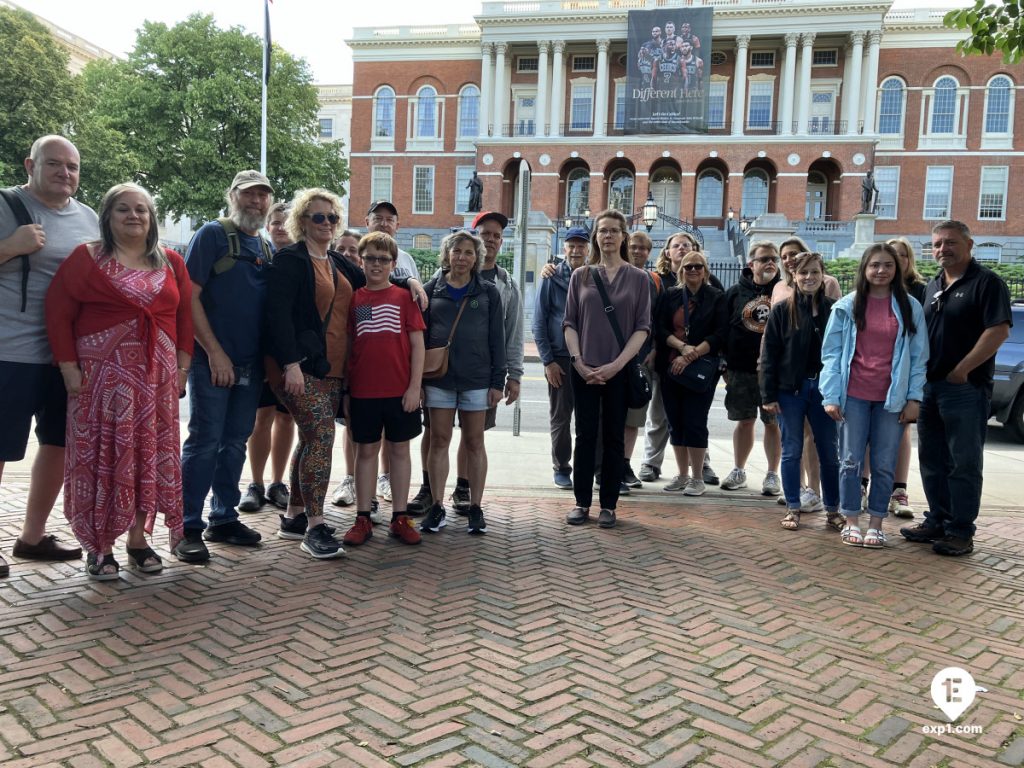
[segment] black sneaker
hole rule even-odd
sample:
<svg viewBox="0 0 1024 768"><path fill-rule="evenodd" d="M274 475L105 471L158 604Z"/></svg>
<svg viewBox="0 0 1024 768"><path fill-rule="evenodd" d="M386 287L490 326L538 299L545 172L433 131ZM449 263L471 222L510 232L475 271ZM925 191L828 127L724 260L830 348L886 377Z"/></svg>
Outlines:
<svg viewBox="0 0 1024 768"><path fill-rule="evenodd" d="M301 549L316 559L331 559L344 555L344 551L341 546L329 531L325 524L320 524L308 530L302 540Z"/></svg>
<svg viewBox="0 0 1024 768"><path fill-rule="evenodd" d="M297 540L301 541L304 537L307 527L307 517L305 513L301 513L290 519L283 515L279 515L281 521L277 534L278 538L288 540Z"/></svg>
<svg viewBox="0 0 1024 768"><path fill-rule="evenodd" d="M629 462L626 462L626 464L623 481L624 484L631 488L642 488L642 482L634 473Z"/></svg>
<svg viewBox="0 0 1024 768"><path fill-rule="evenodd" d="M209 542L217 542L240 546L256 546L261 540L261 534L237 520L211 526L204 531L203 538Z"/></svg>
<svg viewBox="0 0 1024 768"><path fill-rule="evenodd" d="M173 553L177 559L183 562L190 563L198 563L207 562L210 556L208 549L203 541L202 531L197 529L185 529L184 534L184 538L173 548Z"/></svg>
<svg viewBox="0 0 1024 768"><path fill-rule="evenodd" d="M470 535L481 535L487 532L487 527L481 507L477 505L471 505L468 512L467 530Z"/></svg>
<svg viewBox="0 0 1024 768"><path fill-rule="evenodd" d="M267 503L267 499L264 493L264 487L262 484L250 483L245 494L241 499L238 505L237 510L244 512L257 512L263 505Z"/></svg>
<svg viewBox="0 0 1024 768"><path fill-rule="evenodd" d="M471 503L470 491L469 487L462 487L456 486L451 496L453 507L457 514L465 516L469 511Z"/></svg>
<svg viewBox="0 0 1024 768"><path fill-rule="evenodd" d="M924 543L931 543L944 538L944 532L926 523L921 523L913 526L907 526L900 528L900 534L907 540L911 542Z"/></svg>
<svg viewBox="0 0 1024 768"><path fill-rule="evenodd" d="M439 503L435 502L430 508L420 525L421 532L439 532L442 528L446 526L446 512L444 507Z"/></svg>
<svg viewBox="0 0 1024 768"><path fill-rule="evenodd" d="M947 535L933 543L932 549L937 554L956 557L973 553L973 538L963 538Z"/></svg>
<svg viewBox="0 0 1024 768"><path fill-rule="evenodd" d="M709 463L704 463L702 470L702 480L707 485L719 485L720 479Z"/></svg>
<svg viewBox="0 0 1024 768"><path fill-rule="evenodd" d="M434 502L429 485L423 484L413 499L408 502L407 509L407 514L417 516L425 514L427 510L433 506Z"/></svg>
<svg viewBox="0 0 1024 768"><path fill-rule="evenodd" d="M289 502L289 491L287 486L283 483L272 483L267 490L266 497L269 502L279 509L286 510Z"/></svg>

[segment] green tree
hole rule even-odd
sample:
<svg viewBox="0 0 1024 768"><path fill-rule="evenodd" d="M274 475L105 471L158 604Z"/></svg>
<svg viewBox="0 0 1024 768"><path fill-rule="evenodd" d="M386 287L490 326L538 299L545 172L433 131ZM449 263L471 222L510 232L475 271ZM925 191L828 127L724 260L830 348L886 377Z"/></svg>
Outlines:
<svg viewBox="0 0 1024 768"><path fill-rule="evenodd" d="M52 36L48 30L27 12L0 5L0 185L5 186L26 181L22 163L35 139L48 133L60 133L73 114L76 88L68 69L69 54Z"/></svg>
<svg viewBox="0 0 1024 768"><path fill-rule="evenodd" d="M262 41L238 27L220 30L209 15L195 14L173 27L146 21L127 60L113 64L93 61L85 70L89 104L80 123L83 136L99 150L108 141L122 166L132 166L130 176L157 195L162 212L204 220L214 217L223 206L225 191L236 171L259 166ZM348 172L339 144L318 144L317 95L306 63L275 47L268 97L268 175L274 184L278 199L286 199L298 188L322 185L341 194ZM99 188L89 183L88 198L101 194L113 168L111 161L97 172Z"/></svg>
<svg viewBox="0 0 1024 768"><path fill-rule="evenodd" d="M985 0L978 0L969 7L948 12L943 19L944 25L952 29L969 31L970 35L957 44L957 50L964 55L976 54L991 55L997 52L1002 54L1004 62L1011 64L1019 63L1024 53L1024 15L1017 0L1000 0L996 3L985 4Z"/></svg>

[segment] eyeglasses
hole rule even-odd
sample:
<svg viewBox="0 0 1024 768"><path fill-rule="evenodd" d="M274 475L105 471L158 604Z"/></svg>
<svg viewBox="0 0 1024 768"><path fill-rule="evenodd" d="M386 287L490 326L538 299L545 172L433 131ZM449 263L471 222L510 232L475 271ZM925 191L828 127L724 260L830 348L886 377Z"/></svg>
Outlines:
<svg viewBox="0 0 1024 768"><path fill-rule="evenodd" d="M375 214L371 216L371 222L375 224L397 224L398 218L394 216L390 216L386 217Z"/></svg>
<svg viewBox="0 0 1024 768"><path fill-rule="evenodd" d="M390 263L395 260L389 256L364 256L363 259L364 263L373 264L378 264L382 265Z"/></svg>
<svg viewBox="0 0 1024 768"><path fill-rule="evenodd" d="M945 288L935 293L930 305L936 314L941 313L943 308L944 302Z"/></svg>
<svg viewBox="0 0 1024 768"><path fill-rule="evenodd" d="M755 263L766 264L777 264L779 259L772 257L759 257L751 260Z"/></svg>
<svg viewBox="0 0 1024 768"><path fill-rule="evenodd" d="M596 233L600 236L614 235L619 234L623 232L623 230L618 228L599 228Z"/></svg>
<svg viewBox="0 0 1024 768"><path fill-rule="evenodd" d="M310 219L315 224L320 225L326 222L330 222L330 224L335 225L340 221L340 217L336 214L313 213L315 214L305 214L305 217Z"/></svg>
<svg viewBox="0 0 1024 768"><path fill-rule="evenodd" d="M456 227L451 227L449 232L453 234L458 233L466 233L473 236L478 236L478 230L474 228Z"/></svg>
<svg viewBox="0 0 1024 768"><path fill-rule="evenodd" d="M686 264L688 265L683 265L682 269L687 272L698 272L703 271L705 265L701 264Z"/></svg>

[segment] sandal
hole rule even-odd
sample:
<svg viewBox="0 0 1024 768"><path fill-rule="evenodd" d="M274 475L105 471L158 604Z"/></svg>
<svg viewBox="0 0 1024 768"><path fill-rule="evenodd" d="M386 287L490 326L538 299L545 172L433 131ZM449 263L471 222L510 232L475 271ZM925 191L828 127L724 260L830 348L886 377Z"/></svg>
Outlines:
<svg viewBox="0 0 1024 768"><path fill-rule="evenodd" d="M844 544L852 546L864 546L864 538L859 526L847 525L841 529L841 539Z"/></svg>
<svg viewBox="0 0 1024 768"><path fill-rule="evenodd" d="M863 540L863 546L866 548L883 548L886 543L886 538L882 530L874 528L869 528L866 533Z"/></svg>
<svg viewBox="0 0 1024 768"><path fill-rule="evenodd" d="M838 511L828 511L826 514L826 527L841 532L846 528L846 517Z"/></svg>
<svg viewBox="0 0 1024 768"><path fill-rule="evenodd" d="M153 551L151 547L147 546L142 548L138 548L126 547L126 552L129 558L129 562L132 567L137 570L144 573L153 573L161 571L163 567L162 559Z"/></svg>
<svg viewBox="0 0 1024 768"><path fill-rule="evenodd" d="M102 581L115 580L119 578L119 565L112 554L103 555L101 561L96 553L89 553L87 557L86 573L91 580ZM104 570L113 567L113 571Z"/></svg>
<svg viewBox="0 0 1024 768"><path fill-rule="evenodd" d="M781 520L781 525L784 529L791 530L797 530L800 522L800 512L796 510L787 513L787 515Z"/></svg>

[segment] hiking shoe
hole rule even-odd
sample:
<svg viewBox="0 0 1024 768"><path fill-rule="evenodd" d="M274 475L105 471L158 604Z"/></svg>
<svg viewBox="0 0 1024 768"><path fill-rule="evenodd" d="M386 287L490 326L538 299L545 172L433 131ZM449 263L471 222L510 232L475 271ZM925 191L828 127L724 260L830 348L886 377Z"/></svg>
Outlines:
<svg viewBox="0 0 1024 768"><path fill-rule="evenodd" d="M450 498L454 509L456 513L463 516L467 515L471 504L470 487L462 487L456 486Z"/></svg>
<svg viewBox="0 0 1024 768"><path fill-rule="evenodd" d="M242 512L257 512L267 501L262 484L250 483L245 493L238 504L237 509Z"/></svg>
<svg viewBox="0 0 1024 768"><path fill-rule="evenodd" d="M684 495L691 496L701 496L705 494L706 490L705 482L701 479L695 478L690 478L687 482L683 492Z"/></svg>
<svg viewBox="0 0 1024 768"><path fill-rule="evenodd" d="M911 526L907 526L900 528L900 533L907 541L921 543L931 543L946 538L943 531L930 525L926 522Z"/></svg>
<svg viewBox="0 0 1024 768"><path fill-rule="evenodd" d="M439 503L435 502L430 508L420 525L420 531L425 532L438 532L447 525L445 508Z"/></svg>
<svg viewBox="0 0 1024 768"><path fill-rule="evenodd" d="M336 488L332 496L332 503L336 506L347 506L352 505L355 501L354 477L348 474Z"/></svg>
<svg viewBox="0 0 1024 768"><path fill-rule="evenodd" d="M742 489L747 487L747 478L745 470L740 468L734 468L721 483L721 489L726 491Z"/></svg>
<svg viewBox="0 0 1024 768"><path fill-rule="evenodd" d="M620 481L619 496L627 496L631 494L631 489L629 485L624 481Z"/></svg>
<svg viewBox="0 0 1024 768"><path fill-rule="evenodd" d="M400 540L406 544L413 545L421 543L421 537L412 524L408 515L400 515L391 522L389 530L389 535Z"/></svg>
<svg viewBox="0 0 1024 768"><path fill-rule="evenodd" d="M569 472L561 471L557 471L554 473L553 480L555 486L561 489L571 490L573 486L572 480Z"/></svg>
<svg viewBox="0 0 1024 768"><path fill-rule="evenodd" d="M371 506L369 519L371 523L375 525L383 523L383 518L380 512L379 503L375 498L371 502Z"/></svg>
<svg viewBox="0 0 1024 768"><path fill-rule="evenodd" d="M478 505L471 505L468 512L467 530L470 535L481 535L487 532L487 527L481 507Z"/></svg>
<svg viewBox="0 0 1024 768"><path fill-rule="evenodd" d="M702 472L702 479L705 484L710 485L719 485L719 478L711 466L707 457L705 457Z"/></svg>
<svg viewBox="0 0 1024 768"><path fill-rule="evenodd" d="M589 510L578 506L575 506L566 517L567 524L576 526L585 524L589 518Z"/></svg>
<svg viewBox="0 0 1024 768"><path fill-rule="evenodd" d="M369 517L362 515L357 515L354 525L346 533L343 538L343 544L347 545L356 546L363 544L373 536L373 525Z"/></svg>
<svg viewBox="0 0 1024 768"><path fill-rule="evenodd" d="M615 527L617 521L615 510L601 509L598 516L597 523L598 527L608 529Z"/></svg>
<svg viewBox="0 0 1024 768"><path fill-rule="evenodd" d="M411 515L423 515L426 511L432 507L434 502L429 485L423 483L414 498L410 500L407 506L407 512Z"/></svg>
<svg viewBox="0 0 1024 768"><path fill-rule="evenodd" d="M800 511L803 513L823 511L824 507L822 501L818 494L810 488L805 488L801 490L800 498L801 502Z"/></svg>
<svg viewBox="0 0 1024 768"><path fill-rule="evenodd" d="M641 481L652 482L660 478L661 473L659 468L652 465L643 464L638 476Z"/></svg>
<svg viewBox="0 0 1024 768"><path fill-rule="evenodd" d="M308 554L317 559L331 559L344 555L344 551L332 534L328 532L326 524L320 524L308 530L303 538L300 548Z"/></svg>
<svg viewBox="0 0 1024 768"><path fill-rule="evenodd" d="M267 490L266 497L269 502L279 509L284 510L288 507L290 495L288 487L283 483L272 483Z"/></svg>
<svg viewBox="0 0 1024 768"><path fill-rule="evenodd" d="M280 521L280 525L276 536L280 539L302 541L306 532L308 522L306 514L303 512L290 519L283 515L279 515Z"/></svg>
<svg viewBox="0 0 1024 768"><path fill-rule="evenodd" d="M172 552L176 558L183 562L190 563L196 563L207 562L210 556L208 549L203 540L202 531L198 529L184 529L184 537L174 548Z"/></svg>
<svg viewBox="0 0 1024 768"><path fill-rule="evenodd" d="M261 540L261 534L237 520L210 526L203 533L203 537L206 541L224 543L237 546L256 546Z"/></svg>
<svg viewBox="0 0 1024 768"><path fill-rule="evenodd" d="M947 556L961 556L969 554L973 551L973 539L956 537L947 535L933 543L932 548L935 553Z"/></svg>
<svg viewBox="0 0 1024 768"><path fill-rule="evenodd" d="M661 489L665 492L680 492L685 489L689 480L689 476L677 475L666 485Z"/></svg>
<svg viewBox="0 0 1024 768"><path fill-rule="evenodd" d="M629 462L626 462L626 465L623 479L623 483L630 488L642 488L642 482L634 473Z"/></svg>
<svg viewBox="0 0 1024 768"><path fill-rule="evenodd" d="M779 475L775 472L769 471L766 474L762 484L762 495L769 496L780 496L782 492L781 485L781 481Z"/></svg>
<svg viewBox="0 0 1024 768"><path fill-rule="evenodd" d="M392 500L392 493L389 474L381 474L377 480L377 495L390 503Z"/></svg>
<svg viewBox="0 0 1024 768"><path fill-rule="evenodd" d="M903 488L893 490L888 506L888 512L899 518L913 519L914 515L913 509L909 505L909 500L907 490Z"/></svg>

